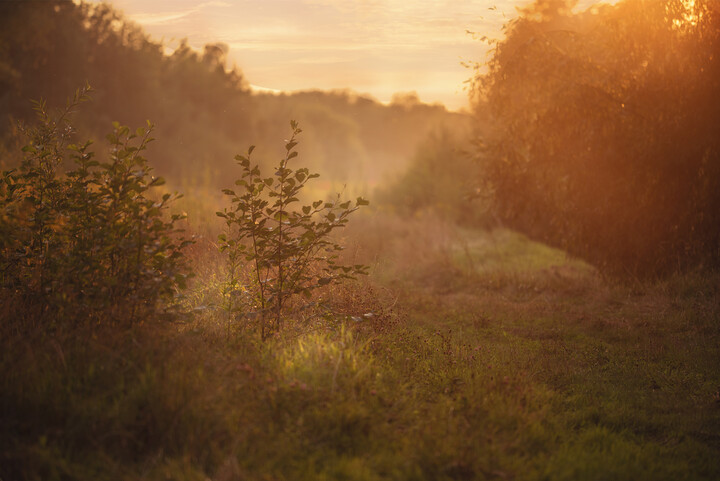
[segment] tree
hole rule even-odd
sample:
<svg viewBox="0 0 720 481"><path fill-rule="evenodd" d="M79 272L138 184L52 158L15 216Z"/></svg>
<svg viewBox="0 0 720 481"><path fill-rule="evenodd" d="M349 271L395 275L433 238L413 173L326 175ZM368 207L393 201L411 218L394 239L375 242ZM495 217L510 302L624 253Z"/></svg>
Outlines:
<svg viewBox="0 0 720 481"><path fill-rule="evenodd" d="M523 11L520 17L506 26L507 38L497 44L487 70L475 77L477 110L491 112L495 129L478 142L486 190L492 195L496 212L510 225L590 261L609 274L653 276L696 265L720 267L720 138L720 61L717 56L720 34L719 13L707 2L626 0L613 6L605 5L577 14L571 14L569 2L539 1Z"/></svg>

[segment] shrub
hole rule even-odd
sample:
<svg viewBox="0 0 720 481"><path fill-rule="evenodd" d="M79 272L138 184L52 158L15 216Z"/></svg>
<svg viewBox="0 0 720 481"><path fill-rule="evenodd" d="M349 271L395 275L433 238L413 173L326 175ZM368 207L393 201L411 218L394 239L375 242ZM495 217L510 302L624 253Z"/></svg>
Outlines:
<svg viewBox="0 0 720 481"><path fill-rule="evenodd" d="M360 264L349 266L338 264L338 254L343 247L330 237L333 231L346 225L352 212L369 203L360 196L351 208L351 201L341 201L340 196L329 202L318 200L295 210L302 190L308 181L319 176L305 168L290 169L289 164L298 154L295 148L300 130L296 121L291 121L292 135L285 145L286 154L277 165L274 176L264 178L257 164L252 166L250 158L255 146L250 147L246 156L239 155L235 158L242 171L241 178L235 182L239 190L225 189L224 193L231 197L232 207L216 214L226 222L227 233L219 236L220 250L227 253L229 272L226 287L227 310L236 312L244 308L235 302L236 294L249 286L243 285L239 271L247 262L252 272L253 302L249 307L253 315L260 315L261 335L263 339L282 328L283 308L290 299L299 294L309 299L313 290L339 280L367 273L367 267Z"/></svg>
<svg viewBox="0 0 720 481"><path fill-rule="evenodd" d="M181 250L191 241L184 239L175 224L182 216L163 217L169 205L178 196L166 193L159 197L151 194L151 190L163 185L163 179L151 175L152 169L142 154L151 139L152 124L131 133L128 128L115 123L109 136L110 152L107 162L99 162L90 150L91 141L78 144L68 144L74 132L68 117L80 103L87 100L88 88L77 91L72 101L54 117L49 114L43 101L35 103L40 124L23 130L27 138L22 165L17 169L2 172L0 187L0 288L6 297L26 307L37 306L45 319L92 317L103 311L131 322L142 312L152 311L160 299L167 298L184 285L188 270Z"/></svg>

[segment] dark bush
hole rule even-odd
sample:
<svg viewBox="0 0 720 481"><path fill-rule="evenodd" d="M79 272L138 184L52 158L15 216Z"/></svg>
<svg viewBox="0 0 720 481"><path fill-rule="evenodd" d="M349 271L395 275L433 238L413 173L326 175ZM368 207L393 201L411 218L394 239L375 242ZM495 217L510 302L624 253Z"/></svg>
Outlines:
<svg viewBox="0 0 720 481"><path fill-rule="evenodd" d="M159 300L169 297L184 285L187 269L182 250L190 241L184 239L175 224L182 215L165 216L168 205L177 195L167 193L154 195L151 191L163 184L163 179L151 175L152 170L142 154L150 140L151 124L134 132L116 123L108 138L110 149L108 160L99 162L90 150L90 142L70 144L74 132L68 118L74 108L86 98L86 90L81 90L63 111L54 116L47 113L44 103L36 103L39 120L37 127L23 129L27 137L22 164L17 170L3 171L0 186L0 296L17 307L15 320L27 316L47 322L87 319L99 314L131 322L141 314L154 310Z"/></svg>

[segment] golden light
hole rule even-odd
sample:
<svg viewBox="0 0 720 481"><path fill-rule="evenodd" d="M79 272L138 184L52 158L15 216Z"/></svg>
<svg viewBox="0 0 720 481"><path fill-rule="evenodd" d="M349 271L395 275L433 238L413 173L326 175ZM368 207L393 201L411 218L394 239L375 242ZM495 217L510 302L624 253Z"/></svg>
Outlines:
<svg viewBox="0 0 720 481"><path fill-rule="evenodd" d="M681 0L683 11L681 14L681 18L677 18L673 20L674 26L679 29L684 27L691 26L696 26L700 19L700 15L695 0Z"/></svg>

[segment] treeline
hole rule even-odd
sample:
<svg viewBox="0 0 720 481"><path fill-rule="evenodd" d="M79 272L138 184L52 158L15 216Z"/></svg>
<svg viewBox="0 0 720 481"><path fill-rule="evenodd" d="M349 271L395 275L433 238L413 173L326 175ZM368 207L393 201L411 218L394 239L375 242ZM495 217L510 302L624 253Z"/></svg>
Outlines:
<svg viewBox="0 0 720 481"><path fill-rule="evenodd" d="M720 26L720 14L714 2L670 0L655 1L625 0L614 5L599 5L581 13L572 13L573 1L537 0L506 26L506 38L496 45L487 71L477 73L475 95L478 116L491 112L493 129L478 138L482 169L482 192L488 194L501 218L513 227L591 261L606 273L645 277L693 267L720 267Z"/></svg>
<svg viewBox="0 0 720 481"><path fill-rule="evenodd" d="M475 158L471 155L472 147L469 137L446 130L441 130L430 135L421 143L406 169L399 175L381 185L375 192L375 198L385 209L404 217L411 216L435 215L458 225L489 228L497 224L488 211L486 203L480 202L475 197L475 187L480 170Z"/></svg>
<svg viewBox="0 0 720 481"><path fill-rule="evenodd" d="M327 181L375 183L391 172L400 170L421 139L440 126L463 131L470 124L467 116L448 112L445 107L404 100L386 106L372 99L349 92L309 92L281 95L259 94L251 91L247 80L239 68L229 66L227 60L228 48L222 44L207 44L201 52L191 49L184 41L169 55L165 54L165 46L150 39L142 29L126 19L110 6L62 1L0 2L0 119L2 132L11 132L16 120L29 121L34 117L28 99L45 99L48 105L62 105L69 93L87 82L94 88L94 102L76 119L79 129L99 139L113 120L125 125L143 125L148 118L156 125L156 135L164 140L162 148L148 147L159 172L175 183L192 178L216 187L221 185L230 160L236 152L249 144L274 145L278 127L292 118L302 123L306 133L304 154L309 167L322 171ZM259 161L273 162L281 152L257 152ZM12 141L7 134L3 139L6 144Z"/></svg>

